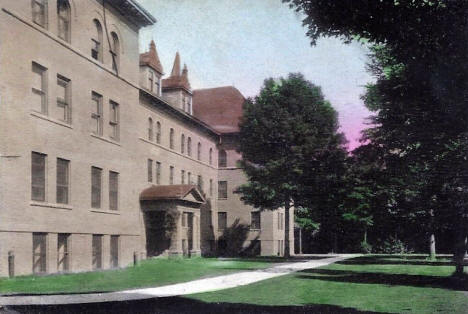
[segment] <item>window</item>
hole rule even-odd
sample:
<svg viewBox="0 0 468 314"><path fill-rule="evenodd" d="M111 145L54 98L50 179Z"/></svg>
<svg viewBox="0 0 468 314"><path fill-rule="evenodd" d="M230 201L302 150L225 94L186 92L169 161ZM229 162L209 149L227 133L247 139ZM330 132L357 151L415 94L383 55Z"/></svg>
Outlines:
<svg viewBox="0 0 468 314"><path fill-rule="evenodd" d="M213 195L213 179L210 179L209 186L209 194L211 198Z"/></svg>
<svg viewBox="0 0 468 314"><path fill-rule="evenodd" d="M225 150L221 150L219 151L218 162L218 166L219 168L223 168L227 167L227 155Z"/></svg>
<svg viewBox="0 0 468 314"><path fill-rule="evenodd" d="M201 160L201 154L202 146L200 142L199 142L197 146L197 160Z"/></svg>
<svg viewBox="0 0 468 314"><path fill-rule="evenodd" d="M191 97L188 98L187 107L187 112L190 114L192 114L192 101Z"/></svg>
<svg viewBox="0 0 468 314"><path fill-rule="evenodd" d="M209 153L209 165L212 165L212 156L213 150L214 149L210 148Z"/></svg>
<svg viewBox="0 0 468 314"><path fill-rule="evenodd" d="M119 265L119 240L121 238L117 235L111 235L110 240L110 266L113 268L117 268Z"/></svg>
<svg viewBox="0 0 468 314"><path fill-rule="evenodd" d="M31 184L31 199L37 201L46 201L46 155L34 152L32 154Z"/></svg>
<svg viewBox="0 0 468 314"><path fill-rule="evenodd" d="M218 212L218 228L219 230L223 230L226 229L227 225L227 213L225 212Z"/></svg>
<svg viewBox="0 0 468 314"><path fill-rule="evenodd" d="M95 269L101 269L102 267L102 235L93 235L92 238L92 268Z"/></svg>
<svg viewBox="0 0 468 314"><path fill-rule="evenodd" d="M278 212L278 230L282 230L283 228L283 213Z"/></svg>
<svg viewBox="0 0 468 314"><path fill-rule="evenodd" d="M188 137L187 144L187 152L188 156L191 156L192 154L191 150L192 142L191 137Z"/></svg>
<svg viewBox="0 0 468 314"><path fill-rule="evenodd" d="M103 35L101 23L97 20L93 20L93 21L95 29L95 33L92 39L90 40L92 41L91 54L92 58L101 62L103 62L102 43Z"/></svg>
<svg viewBox="0 0 468 314"><path fill-rule="evenodd" d="M251 222L250 229L261 229L261 213L258 211L254 211L256 212L251 212Z"/></svg>
<svg viewBox="0 0 468 314"><path fill-rule="evenodd" d="M186 99L185 95L183 95L182 104L182 108L185 113L186 111Z"/></svg>
<svg viewBox="0 0 468 314"><path fill-rule="evenodd" d="M102 173L102 169L96 167L92 167L91 170L91 207L94 208L99 208L101 207L101 203Z"/></svg>
<svg viewBox="0 0 468 314"><path fill-rule="evenodd" d="M58 234L57 245L57 270L60 272L68 271L69 270L70 262L70 254L69 250L70 244L69 245L70 239L70 234L64 234L60 233Z"/></svg>
<svg viewBox="0 0 468 314"><path fill-rule="evenodd" d="M188 172L188 176L187 180L188 178L187 182L188 184L192 184L191 176L191 172Z"/></svg>
<svg viewBox="0 0 468 314"><path fill-rule="evenodd" d="M172 166L171 165L169 170L170 170L169 180L169 184L172 185L174 184L174 167Z"/></svg>
<svg viewBox="0 0 468 314"><path fill-rule="evenodd" d="M57 106L61 112L59 119L67 123L71 123L71 84L70 80L60 75L57 75Z"/></svg>
<svg viewBox="0 0 468 314"><path fill-rule="evenodd" d="M155 77L156 90L156 94L159 95L160 95L160 78L157 74Z"/></svg>
<svg viewBox="0 0 468 314"><path fill-rule="evenodd" d="M33 233L33 269L33 273L37 274L40 273L45 273L47 270L47 233Z"/></svg>
<svg viewBox="0 0 468 314"><path fill-rule="evenodd" d="M47 0L32 0L32 18L33 22L45 28L47 28Z"/></svg>
<svg viewBox="0 0 468 314"><path fill-rule="evenodd" d="M197 186L199 191L202 192L203 192L203 179L201 175L198 175L197 178Z"/></svg>
<svg viewBox="0 0 468 314"><path fill-rule="evenodd" d="M185 150L185 136L183 133L181 136L181 154L184 154Z"/></svg>
<svg viewBox="0 0 468 314"><path fill-rule="evenodd" d="M58 37L68 42L70 42L70 31L71 11L69 3L67 0L57 0L57 5L58 27Z"/></svg>
<svg viewBox="0 0 468 314"><path fill-rule="evenodd" d="M152 118L148 118L148 139L149 141L153 141L154 139L154 137L153 122Z"/></svg>
<svg viewBox="0 0 468 314"><path fill-rule="evenodd" d="M185 170L181 170L181 184L185 184Z"/></svg>
<svg viewBox="0 0 468 314"><path fill-rule="evenodd" d="M153 92L154 88L154 72L150 70L149 69L149 74L148 78L149 86L150 91Z"/></svg>
<svg viewBox="0 0 468 314"><path fill-rule="evenodd" d="M148 182L153 182L153 160L149 159L147 161L147 172Z"/></svg>
<svg viewBox="0 0 468 314"><path fill-rule="evenodd" d="M112 61L112 68L117 74L119 69L120 53L120 44L119 39L116 33L112 31L111 35L112 41L110 53L111 53Z"/></svg>
<svg viewBox="0 0 468 314"><path fill-rule="evenodd" d="M160 162L156 162L156 184L158 184L159 185L161 181L161 164Z"/></svg>
<svg viewBox="0 0 468 314"><path fill-rule="evenodd" d="M174 130L172 127L170 130L170 134L169 143L170 149L174 149Z"/></svg>
<svg viewBox="0 0 468 314"><path fill-rule="evenodd" d="M111 130L111 132L110 137L115 140L118 141L120 136L119 127L119 104L113 101L110 101L110 112L109 123Z"/></svg>
<svg viewBox="0 0 468 314"><path fill-rule="evenodd" d="M48 111L47 104L47 97L48 93L47 92L48 88L47 83L47 69L44 67L34 62L32 64L32 71L34 75L33 80L32 92L35 96L34 105L34 110L42 113L46 115Z"/></svg>
<svg viewBox="0 0 468 314"><path fill-rule="evenodd" d="M68 204L69 202L69 161L61 158L57 158L57 163L56 186L56 202L59 204Z"/></svg>
<svg viewBox="0 0 468 314"><path fill-rule="evenodd" d="M102 123L103 119L102 110L102 96L94 92L92 92L92 112L91 117L94 121L93 132L95 135L102 136L103 132Z"/></svg>
<svg viewBox="0 0 468 314"><path fill-rule="evenodd" d="M112 210L118 210L118 196L119 178L119 174L116 172L110 171L109 174L109 209Z"/></svg>
<svg viewBox="0 0 468 314"><path fill-rule="evenodd" d="M156 125L156 141L159 145L160 144L161 138L161 125L159 121L158 121Z"/></svg>
<svg viewBox="0 0 468 314"><path fill-rule="evenodd" d="M227 199L227 181L218 181L218 198L221 199Z"/></svg>

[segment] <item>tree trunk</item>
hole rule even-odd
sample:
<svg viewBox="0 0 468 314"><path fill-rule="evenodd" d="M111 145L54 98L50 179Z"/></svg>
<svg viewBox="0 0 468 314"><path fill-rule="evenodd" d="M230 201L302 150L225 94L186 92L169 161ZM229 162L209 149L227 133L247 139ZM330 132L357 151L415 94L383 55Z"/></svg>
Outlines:
<svg viewBox="0 0 468 314"><path fill-rule="evenodd" d="M363 242L366 243L367 243L367 228L364 229L364 233Z"/></svg>
<svg viewBox="0 0 468 314"><path fill-rule="evenodd" d="M455 248L454 259L456 266L455 272L454 275L459 276L463 275L464 271L464 258L466 250L466 236L465 227L461 226L458 232L456 239Z"/></svg>
<svg viewBox="0 0 468 314"><path fill-rule="evenodd" d="M435 234L431 232L429 241L430 247L430 254L429 256L430 260L435 260L436 258L436 243Z"/></svg>
<svg viewBox="0 0 468 314"><path fill-rule="evenodd" d="M288 199L285 203L285 235L284 240L285 238L284 249L284 257L289 258L290 256L290 245L289 241L290 223L290 204Z"/></svg>

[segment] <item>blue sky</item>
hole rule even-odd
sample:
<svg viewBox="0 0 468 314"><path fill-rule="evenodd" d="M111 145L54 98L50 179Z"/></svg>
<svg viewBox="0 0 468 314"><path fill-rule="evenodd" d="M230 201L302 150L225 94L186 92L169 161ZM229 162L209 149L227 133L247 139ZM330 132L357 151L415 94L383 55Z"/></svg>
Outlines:
<svg viewBox="0 0 468 314"><path fill-rule="evenodd" d="M175 54L179 50L182 63L187 63L191 84L193 89L230 85L234 85L246 96L255 96L259 91L265 78L286 76L291 72L302 72L308 80L321 87L325 96L339 113L341 127L350 142L350 148L355 146L366 117L370 115L360 99L365 84L372 81L371 76L364 70L368 52L365 46L358 43L346 45L334 38L321 38L316 46L311 46L310 41L305 35L306 30L302 26L302 16L292 10L280 0L137 0L159 21L153 26L141 30L140 51L147 51L150 40L155 39L157 49L166 74L170 73Z"/></svg>

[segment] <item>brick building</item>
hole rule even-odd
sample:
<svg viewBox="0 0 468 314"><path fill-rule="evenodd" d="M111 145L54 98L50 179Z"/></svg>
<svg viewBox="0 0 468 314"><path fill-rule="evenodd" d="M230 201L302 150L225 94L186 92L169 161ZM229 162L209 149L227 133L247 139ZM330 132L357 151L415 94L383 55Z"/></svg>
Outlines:
<svg viewBox="0 0 468 314"><path fill-rule="evenodd" d="M283 255L284 213L281 209L273 212L260 212L242 203L233 190L246 179L235 163L240 157L236 150L237 125L245 98L233 87L191 90L187 66L182 67L179 53L175 57L171 73L166 78L153 41L144 54L138 52L138 36L140 28L154 24L155 20L146 10L132 0L23 0L13 1L1 0L0 5L0 178L0 275L81 271L122 267L132 263L134 256L144 258L161 254L178 255L220 254L238 252L266 255ZM293 253L292 222L291 218L291 249Z"/></svg>

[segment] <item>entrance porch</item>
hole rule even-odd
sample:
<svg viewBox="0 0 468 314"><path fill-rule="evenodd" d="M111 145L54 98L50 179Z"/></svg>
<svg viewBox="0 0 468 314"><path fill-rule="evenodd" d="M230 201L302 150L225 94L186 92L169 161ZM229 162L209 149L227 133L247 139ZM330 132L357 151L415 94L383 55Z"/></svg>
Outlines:
<svg viewBox="0 0 468 314"><path fill-rule="evenodd" d="M200 247L200 206L206 202L203 196L194 185L178 185L156 186L153 185L143 191L140 195L140 202L144 220L145 227L147 256L157 256L163 254L170 256L198 256L201 254Z"/></svg>

